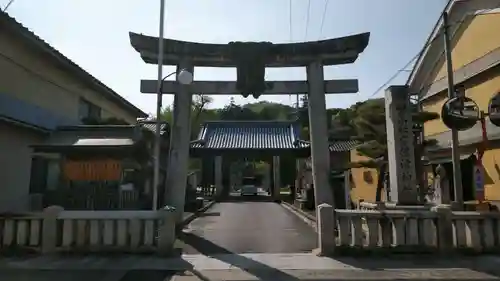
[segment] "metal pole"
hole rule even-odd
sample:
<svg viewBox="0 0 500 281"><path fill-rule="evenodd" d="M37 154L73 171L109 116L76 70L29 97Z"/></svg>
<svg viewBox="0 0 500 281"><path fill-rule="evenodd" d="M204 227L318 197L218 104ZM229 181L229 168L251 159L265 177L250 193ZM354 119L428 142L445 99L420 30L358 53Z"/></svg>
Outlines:
<svg viewBox="0 0 500 281"><path fill-rule="evenodd" d="M419 137L418 135L419 140L417 144L419 147L419 152L417 162L419 166L420 171L419 178L420 176L421 189L426 191L427 193L428 183L428 176L426 172L425 165L424 161L422 159L425 155L425 151L424 147L425 139L424 125L422 124L420 127ZM423 106L420 98L421 98L420 94L417 95L418 103L417 101L418 108L418 112L423 112ZM425 197L424 193L422 195Z"/></svg>
<svg viewBox="0 0 500 281"><path fill-rule="evenodd" d="M458 134L458 130L451 129L452 137L452 152L453 174L455 202L462 208L463 206L463 192L461 172L460 161ZM447 12L443 12L443 17L444 39L444 49L446 60L447 75L448 87L448 97L453 98L456 96L454 82L452 62L452 52L450 40L448 16Z"/></svg>
<svg viewBox="0 0 500 281"><path fill-rule="evenodd" d="M164 34L165 0L160 0L160 21L159 25L158 60L157 100L156 117L155 143L154 152L154 165L153 188L153 200L152 209L157 211L158 207L158 194L160 174L160 165L161 143L161 126L162 122L161 118L162 102L162 81L163 83L162 74L163 61L164 49Z"/></svg>

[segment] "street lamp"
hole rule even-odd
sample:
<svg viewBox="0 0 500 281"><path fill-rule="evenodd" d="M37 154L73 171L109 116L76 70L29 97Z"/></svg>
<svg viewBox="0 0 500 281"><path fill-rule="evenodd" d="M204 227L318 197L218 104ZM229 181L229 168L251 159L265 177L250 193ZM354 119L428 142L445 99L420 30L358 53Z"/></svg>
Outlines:
<svg viewBox="0 0 500 281"><path fill-rule="evenodd" d="M153 210L157 210L158 200L158 191L160 172L161 130L161 122L160 120L162 104L162 88L164 80L172 75L177 74L177 81L182 84L190 84L193 79L193 74L187 70L183 69L177 72L173 72L164 77L162 73L164 60L164 32L165 10L165 0L160 0L160 13L159 28L158 51L158 60L157 93L156 128L155 135L154 166L153 189L153 202L152 206Z"/></svg>
<svg viewBox="0 0 500 281"><path fill-rule="evenodd" d="M160 167L161 145L161 123L162 123L160 118L161 114L162 102L161 96L163 93L163 82L168 78L177 73L177 82L184 85L188 85L192 83L193 79L193 74L186 69L182 69L178 72L176 71L167 75L160 80L158 93L157 108L156 124L155 137L154 164L153 187L153 205L152 209L157 211L158 207L158 193L160 174Z"/></svg>

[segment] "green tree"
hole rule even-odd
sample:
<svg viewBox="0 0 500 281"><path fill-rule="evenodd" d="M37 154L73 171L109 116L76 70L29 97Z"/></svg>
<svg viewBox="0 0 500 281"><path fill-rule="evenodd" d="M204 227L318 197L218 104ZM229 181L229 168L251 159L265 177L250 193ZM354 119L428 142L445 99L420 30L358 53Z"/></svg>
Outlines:
<svg viewBox="0 0 500 281"><path fill-rule="evenodd" d="M216 114L210 114L211 111L205 108L213 102L212 98L208 96L199 94L201 95L194 95L191 110L191 136L192 138L196 137L199 128L201 123L207 118L212 115L216 117ZM173 110L172 106L166 106L162 111L161 119L169 124L173 124Z"/></svg>
<svg viewBox="0 0 500 281"><path fill-rule="evenodd" d="M371 160L350 163L350 167L365 167L377 169L378 179L376 191L376 202L381 201L382 191L384 188L384 179L388 174L388 162L387 139L385 113L385 104L383 98L373 99L355 105L350 108L354 110L354 115L352 121L355 131L354 139L359 140L362 144L356 148L359 154ZM415 127L415 134L418 134L418 128L421 128L425 122L439 118L439 114L428 112L418 112L416 105L412 104L412 116ZM426 145L432 144L429 142L423 142L415 145L415 153L417 161L419 161L421 153ZM418 171L418 179L422 178L421 171ZM424 188L419 180L420 191Z"/></svg>
<svg viewBox="0 0 500 281"><path fill-rule="evenodd" d="M258 101L260 102L246 104L246 105L242 106L251 110L257 114L256 118L259 120L289 120L294 118L295 109L290 106L278 103L265 101Z"/></svg>
<svg viewBox="0 0 500 281"><path fill-rule="evenodd" d="M212 103L213 102L213 98L209 96L200 94L201 95L198 95L194 96L192 106L191 129L191 130L192 139L196 138L198 131L201 125L201 123L205 121L207 117L207 113L206 107Z"/></svg>
<svg viewBox="0 0 500 281"><path fill-rule="evenodd" d="M301 138L305 140L309 140L309 112L308 108L309 104L307 95L303 95L300 99L298 110L298 118L299 124L301 128Z"/></svg>
<svg viewBox="0 0 500 281"><path fill-rule="evenodd" d="M218 110L218 114L221 120L258 120L260 115L248 107L242 106L239 105L235 103L234 98L231 98L229 104Z"/></svg>

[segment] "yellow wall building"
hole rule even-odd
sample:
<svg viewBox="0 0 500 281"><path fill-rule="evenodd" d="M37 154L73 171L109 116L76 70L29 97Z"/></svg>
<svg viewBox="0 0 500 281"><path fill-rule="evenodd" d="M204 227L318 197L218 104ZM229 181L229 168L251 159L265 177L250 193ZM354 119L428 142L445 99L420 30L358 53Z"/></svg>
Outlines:
<svg viewBox="0 0 500 281"><path fill-rule="evenodd" d="M445 8L449 16L452 51L452 58L455 84L465 87L466 96L474 100L481 110L487 111L488 103L492 96L500 92L500 37L495 27L500 26L500 10L496 1L470 0L466 1L449 1ZM411 93L418 93L424 110L441 114L442 107L447 98L447 82L442 19L440 18L437 22L407 82ZM487 127L489 142L489 147L483 158L483 164L485 168L485 198L492 201L500 200L500 129L487 121ZM424 133L427 139L435 139L438 144L429 148L427 155L431 164L426 168L431 171L439 164L443 164L449 172L450 178L452 169L451 160L451 132L443 123L440 118L426 123L424 127ZM480 122L471 129L459 133L461 163L465 201L474 199L474 193L472 173L476 150L482 139L482 132ZM377 170L368 168L356 168L351 170L352 177L351 188L351 198L356 204L360 200L374 202L377 182ZM368 160L353 149L351 153L351 162ZM432 182L433 176L430 172L428 181ZM384 198L386 190L382 192Z"/></svg>
<svg viewBox="0 0 500 281"><path fill-rule="evenodd" d="M370 168L352 168L350 172L351 172L351 181L350 186L351 190L350 194L352 202L356 204L361 200L368 202L375 202L376 196L376 191L378 179L378 173L376 169ZM370 159L359 154L355 148L350 151L350 161L354 163L356 162L360 162L369 160ZM385 188L382 192L382 201L385 201L386 197L386 193Z"/></svg>
<svg viewBox="0 0 500 281"><path fill-rule="evenodd" d="M463 86L467 97L475 101L480 109L487 112L488 104L491 97L500 91L500 37L494 27L500 26L500 12L495 1L472 1L450 1L446 8L449 16L452 51L452 59L455 85ZM424 110L427 111L441 113L441 109L447 98L447 82L442 20L440 19L429 38L408 80L408 84L412 93L418 93ZM490 139L489 150L484 154L483 162L485 169L485 195L487 200L500 200L500 152L498 144L500 143L500 128L493 125L487 120L488 139ZM474 200L474 181L472 177L472 169L475 159L473 154L481 140L481 126L479 122L476 126L471 129L459 133L459 137L464 193L464 200ZM442 163L451 173L451 131L438 119L426 123L424 127L424 133L427 139L433 139L437 140L437 145L429 148L428 156L432 164Z"/></svg>

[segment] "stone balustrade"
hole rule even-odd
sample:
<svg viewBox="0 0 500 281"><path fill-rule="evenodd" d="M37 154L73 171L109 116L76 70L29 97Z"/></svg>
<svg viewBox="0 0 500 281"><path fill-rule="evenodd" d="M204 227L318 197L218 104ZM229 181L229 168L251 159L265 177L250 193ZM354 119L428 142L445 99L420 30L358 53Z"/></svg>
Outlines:
<svg viewBox="0 0 500 281"><path fill-rule="evenodd" d="M343 210L335 209L325 203L318 207L318 231L320 235L320 249L323 254L334 253L339 249L352 249L364 251L383 250L391 252L403 252L408 253L440 251L445 252L454 251L493 252L500 249L500 213L494 212L476 212L452 211L449 206L437 206L427 210L411 209L400 210L396 209ZM336 222L332 224L328 222Z"/></svg>
<svg viewBox="0 0 500 281"><path fill-rule="evenodd" d="M396 210L430 210L431 208L436 206L435 204L415 205L398 205L397 203L389 202L379 202L375 203L369 202L360 202L358 208L362 210L379 210L383 209Z"/></svg>
<svg viewBox="0 0 500 281"><path fill-rule="evenodd" d="M174 215L171 210L147 211L69 211L57 206L52 206L39 213L30 213L0 217L0 249L9 249L30 250L43 253L64 252L121 252L125 253L152 252L163 254L171 253L175 239L175 226Z"/></svg>
<svg viewBox="0 0 500 281"><path fill-rule="evenodd" d="M358 209L363 210L374 210L378 209L378 208L380 204L368 202L360 202L358 206Z"/></svg>

